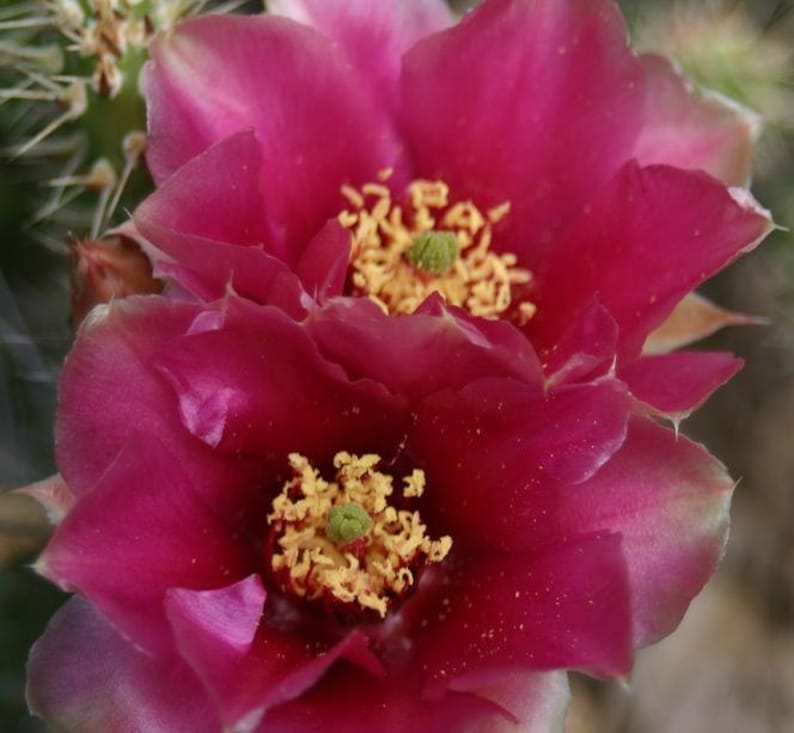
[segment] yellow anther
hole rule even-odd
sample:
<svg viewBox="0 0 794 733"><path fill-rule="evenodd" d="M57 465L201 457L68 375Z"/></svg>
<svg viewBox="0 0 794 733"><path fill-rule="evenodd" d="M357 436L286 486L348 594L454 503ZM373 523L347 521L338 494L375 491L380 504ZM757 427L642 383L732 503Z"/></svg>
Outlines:
<svg viewBox="0 0 794 733"><path fill-rule="evenodd" d="M391 602L415 582L415 571L424 565L443 561L450 551L452 540L447 536L435 541L428 537L419 512L396 508L388 502L394 491L392 477L375 470L381 458L373 454L357 456L342 452L335 455L336 481L326 482L303 456L292 453L289 458L294 475L273 502L273 510L267 519L275 529L277 538L271 557L272 572L284 591L306 600L335 599L344 605L356 605L385 617ZM404 480L403 499L419 498L424 491L425 479L423 470L416 469Z"/></svg>
<svg viewBox="0 0 794 733"><path fill-rule="evenodd" d="M356 208L362 208L364 205L364 198L358 191L349 185L346 184L341 187L341 194Z"/></svg>
<svg viewBox="0 0 794 733"><path fill-rule="evenodd" d="M510 210L510 205L509 201L492 208L487 212L488 218L492 223L497 223L507 216Z"/></svg>
<svg viewBox="0 0 794 733"><path fill-rule="evenodd" d="M534 306L527 302L513 305L512 286L529 283L532 273L518 266L515 254L491 252L492 226L509 214L509 201L492 208L484 215L470 200L450 204L450 188L442 181L416 180L408 186L405 207L394 202L390 189L384 183L392 173L388 169L378 174L379 182L368 183L357 189L347 185L342 187L342 194L351 207L339 213L339 223L351 232L351 281L356 292L369 297L387 313L411 313L433 292L441 294L449 304L466 308L474 315L497 319L512 308L509 315L523 324L534 314ZM448 246L427 248L428 242Z"/></svg>
<svg viewBox="0 0 794 733"><path fill-rule="evenodd" d="M367 196L376 196L380 198L390 198L390 191L385 185L378 183L367 183L362 186L362 193Z"/></svg>
<svg viewBox="0 0 794 733"><path fill-rule="evenodd" d="M424 491L425 481L425 476L424 472L415 468L411 475L404 478L405 487L402 494L407 498L417 497L421 497Z"/></svg>

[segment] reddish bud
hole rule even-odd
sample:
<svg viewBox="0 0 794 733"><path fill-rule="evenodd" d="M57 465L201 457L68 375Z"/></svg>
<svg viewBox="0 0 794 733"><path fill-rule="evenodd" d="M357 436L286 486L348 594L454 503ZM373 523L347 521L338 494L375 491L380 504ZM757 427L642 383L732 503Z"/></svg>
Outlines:
<svg viewBox="0 0 794 733"><path fill-rule="evenodd" d="M121 235L112 235L96 240L77 241L72 249L71 294L71 321L73 328L77 328L85 316L95 305L133 294L158 293L162 288L162 283L153 277L151 264L134 239Z"/></svg>

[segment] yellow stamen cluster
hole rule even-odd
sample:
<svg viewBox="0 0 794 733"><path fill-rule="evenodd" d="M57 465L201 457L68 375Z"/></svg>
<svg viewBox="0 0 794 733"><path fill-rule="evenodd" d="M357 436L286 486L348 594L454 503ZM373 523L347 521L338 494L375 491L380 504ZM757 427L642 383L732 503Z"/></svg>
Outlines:
<svg viewBox="0 0 794 733"><path fill-rule="evenodd" d="M353 289L358 293L367 295L387 313L412 313L432 292L438 292L452 305L464 307L475 315L495 319L511 307L511 286L530 282L531 272L516 266L515 254L491 252L492 226L509 213L509 202L496 207L483 214L470 200L449 205L449 187L442 181L417 180L409 185L407 202L404 207L394 202L389 188L382 183L367 183L359 190L343 185L342 194L351 205L337 217L341 224L352 233L351 268ZM419 267L409 254L417 239L426 232L447 232L456 235L459 255L444 273L429 272ZM515 316L520 323L528 321L536 311L533 304L524 301L515 310ZM389 179L390 171L384 171L380 177L382 181Z"/></svg>
<svg viewBox="0 0 794 733"><path fill-rule="evenodd" d="M298 454L290 454L289 461L295 475L273 502L273 512L267 517L277 536L271 560L273 574L285 591L307 600L334 599L344 606L372 610L384 618L392 600L398 597L416 581L415 571L424 564L441 562L448 554L453 540L447 536L431 541L417 511L399 510L389 504L388 499L394 491L392 477L374 470L381 459L372 453L358 457L341 451L335 456L336 482L326 482L306 458ZM347 545L334 542L328 534L328 519L332 508L356 503L372 520L365 534ZM426 479L423 472L417 469L404 479L403 498L408 499L422 496Z"/></svg>

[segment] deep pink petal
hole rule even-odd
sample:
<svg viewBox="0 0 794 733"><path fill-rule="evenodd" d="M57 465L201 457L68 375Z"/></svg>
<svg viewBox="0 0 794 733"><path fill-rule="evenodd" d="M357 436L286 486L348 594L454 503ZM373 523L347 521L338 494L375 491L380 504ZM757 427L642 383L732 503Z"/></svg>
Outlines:
<svg viewBox="0 0 794 733"><path fill-rule="evenodd" d="M164 294L171 296L196 298L205 302L212 302L231 292L264 305L274 305L296 319L303 318L311 301L295 275L285 264L258 248L233 246L150 226L147 233L160 244L164 244L179 257L179 262L161 259L156 264L154 270L157 276L167 280L172 289ZM182 291L172 290L175 283Z"/></svg>
<svg viewBox="0 0 794 733"><path fill-rule="evenodd" d="M296 316L303 315L302 290L285 265L276 258L286 255L273 246L265 218L260 146L250 130L226 138L181 167L138 207L134 215L137 231L146 238L158 273L174 277L186 288L205 301L221 297L230 286L238 293L262 303L274 303ZM297 263L296 272L310 294L322 297L340 294L348 267L350 235L332 220L313 238Z"/></svg>
<svg viewBox="0 0 794 733"><path fill-rule="evenodd" d="M330 40L313 30L284 18L225 15L199 18L181 24L175 31L160 35L151 48L152 60L144 73L150 136L147 160L157 182L161 183L181 165L224 138L243 129L253 128L261 147L265 212L271 243L292 260L327 219L337 214L345 204L338 191L343 183L361 184L397 161L400 153L385 116L377 111L346 60Z"/></svg>
<svg viewBox="0 0 794 733"><path fill-rule="evenodd" d="M589 481L560 494L567 507L560 513L560 531L610 530L621 533L630 577L635 645L648 644L671 632L679 621L689 603L713 573L727 537L730 496L734 485L723 466L700 446L649 421L638 418L632 421L624 448Z"/></svg>
<svg viewBox="0 0 794 733"><path fill-rule="evenodd" d="M749 182L754 145L760 132L760 117L723 96L710 92L695 93L690 85L683 79L670 61L657 55L649 54L640 57L646 80L645 124L638 140L634 154L642 165L663 163L683 168L704 170L729 185L744 186Z"/></svg>
<svg viewBox="0 0 794 733"><path fill-rule="evenodd" d="M692 351L642 357L624 368L619 375L637 399L667 417L677 421L685 418L704 403L713 392L725 383L741 369L743 361L726 352Z"/></svg>
<svg viewBox="0 0 794 733"><path fill-rule="evenodd" d="M230 136L203 150L162 183L135 211L134 220L139 231L151 241L146 228L151 225L208 239L240 245L260 247L272 253L273 248L264 211L264 186L261 149L251 129ZM166 252L170 251L165 247L159 245Z"/></svg>
<svg viewBox="0 0 794 733"><path fill-rule="evenodd" d="M453 320L460 329L468 334L468 340L479 347L492 349L503 359L509 352L514 365L512 374L525 382L540 382L542 378L542 365L532 345L520 337L515 328L509 327L500 319L491 319L474 316L467 309L448 305L438 293L433 293L416 309L415 314L425 314L448 320ZM470 375L467 381L472 381L474 377Z"/></svg>
<svg viewBox="0 0 794 733"><path fill-rule="evenodd" d="M305 297L297 280L277 257L279 253L271 241L264 212L260 148L251 131L245 131L223 140L184 165L141 204L134 214L135 230L147 240L147 251L154 262L156 274L177 280L186 289L203 300L210 301L223 296L230 286L238 293L262 303L275 303L294 315L303 315L301 296Z"/></svg>
<svg viewBox="0 0 794 733"><path fill-rule="evenodd" d="M472 198L482 208L510 201L512 209L500 230L500 247L520 254L532 270L552 242L553 233L566 222L630 155L641 124L643 99L642 70L628 47L626 31L616 5L605 0L489 0L467 16L455 27L419 43L405 57L402 88L406 134L423 177L446 179L455 198Z"/></svg>
<svg viewBox="0 0 794 733"><path fill-rule="evenodd" d="M303 253L296 267L296 272L308 293L319 302L323 302L329 298L342 294L349 265L351 240L350 233L341 227L337 221L331 219L313 238Z"/></svg>
<svg viewBox="0 0 794 733"><path fill-rule="evenodd" d="M164 594L170 587L211 588L226 584L249 574L259 559L253 539L241 535L242 524L235 526L212 510L202 498L201 491L188 479L183 457L171 455L154 439L141 437L130 442L92 492L82 498L60 525L36 566L38 570L65 589L78 591L90 599L127 638L148 649L161 651L170 647L170 632L162 608ZM218 485L215 489L220 494L224 487Z"/></svg>
<svg viewBox="0 0 794 733"><path fill-rule="evenodd" d="M343 366L353 378L367 375L394 391L414 399L439 389L460 387L482 376L510 376L523 381L539 384L542 378L537 357L528 341L513 327L503 322L476 319L459 309L446 307L436 298L431 299L413 315L388 317L376 305L365 299L344 298L329 302L325 308L312 310L307 325L324 354Z"/></svg>
<svg viewBox="0 0 794 733"><path fill-rule="evenodd" d="M630 596L620 535L605 534L575 537L565 544L551 544L534 553L465 557L450 571L430 604L420 615L426 621L416 633L417 652L429 691L451 686L456 689L480 683L497 670L548 670L571 668L611 677L627 673L632 661Z"/></svg>
<svg viewBox="0 0 794 733"><path fill-rule="evenodd" d="M452 25L453 16L447 4L441 0L402 0L398 2L372 2L368 0L269 0L268 10L314 27L338 43L366 84L373 99L392 112L397 102L397 92L402 56L417 40Z"/></svg>
<svg viewBox="0 0 794 733"><path fill-rule="evenodd" d="M566 672L539 673L510 671L506 673L495 674L491 680L474 686L459 682L452 687L463 687L499 705L507 714L501 717L495 717L476 729L474 733L515 733L519 730L529 733L563 733L566 714L570 698L570 691Z"/></svg>
<svg viewBox="0 0 794 733"><path fill-rule="evenodd" d="M618 326L614 319L601 304L594 302L583 310L579 317L574 319L561 334L553 346L544 350L541 355L544 372L548 375L547 382L549 386L586 380L601 376L614 367L618 337Z"/></svg>
<svg viewBox="0 0 794 733"><path fill-rule="evenodd" d="M259 307L231 297L217 314L221 321L208 330L196 331L174 341L172 348L158 359L158 364L175 388L183 423L192 434L224 454L251 454L272 459L286 469L288 453L297 451L310 458L329 461L337 451L377 451L379 445L398 444L405 428L405 412L402 400L389 394L383 386L371 380L350 381L340 367L324 359L304 328L277 309Z"/></svg>
<svg viewBox="0 0 794 733"><path fill-rule="evenodd" d="M221 723L199 682L178 658L151 658L126 640L85 600L75 596L53 618L44 635L32 648L28 665L27 699L31 711L42 718L55 730L70 733L218 733Z"/></svg>
<svg viewBox="0 0 794 733"><path fill-rule="evenodd" d="M484 699L471 694L450 692L436 699L429 700L422 696L415 671L411 670L398 679L379 680L354 668L339 665L319 684L298 699L274 709L266 717L257 733L327 733L331 730L335 733L403 733L467 733L489 729L486 724L504 717L498 707Z"/></svg>
<svg viewBox="0 0 794 733"><path fill-rule="evenodd" d="M137 434L165 436L184 432L169 386L165 379L148 367L151 358L177 335L185 331L199 309L195 305L153 297L129 297L93 311L80 330L76 343L63 368L60 386L60 401L56 425L56 456L61 473L72 491L79 497L91 488L114 460L131 435Z"/></svg>
<svg viewBox="0 0 794 733"><path fill-rule="evenodd" d="M539 547L549 538L559 483L576 483L591 477L612 455L624 441L629 404L623 388L614 382L564 387L545 395L542 389L508 380L477 381L459 392L449 391L432 396L417 412L416 425L409 437L408 450L427 473L427 500L425 512L434 525L452 535L459 548L472 547L513 551Z"/></svg>
<svg viewBox="0 0 794 733"><path fill-rule="evenodd" d="M229 516L234 511L234 502L254 493L257 484L252 478L259 468L258 462L229 461L209 450L185 429L174 392L166 377L156 367L159 356L172 350L174 341L197 324L217 319L221 304L209 309L193 304L157 297L136 298L128 297L94 312L81 329L77 342L64 367L61 384L59 412L56 424L56 447L58 462L65 480L78 498L91 491L131 440L142 440L155 447L162 448L163 455L178 456L187 480L219 516Z"/></svg>
<svg viewBox="0 0 794 733"><path fill-rule="evenodd" d="M526 328L532 338L542 348L552 348L566 326L597 298L617 321L620 328L619 359L638 354L648 333L661 323L685 294L744 252L754 247L771 228L770 218L745 191L727 189L705 174L656 165L643 169L631 162L603 189L572 232L556 245L538 281L538 291L532 296L539 309Z"/></svg>
<svg viewBox="0 0 794 733"><path fill-rule="evenodd" d="M337 644L319 647L296 635L287 634L261 621L266 594L257 575L229 587L211 591L170 590L166 603L168 617L173 627L179 650L205 684L216 701L225 723L231 727L244 719L251 730L268 708L299 696L316 683L338 659L347 659L380 674L381 667L367 646L366 637L359 631L353 631Z"/></svg>

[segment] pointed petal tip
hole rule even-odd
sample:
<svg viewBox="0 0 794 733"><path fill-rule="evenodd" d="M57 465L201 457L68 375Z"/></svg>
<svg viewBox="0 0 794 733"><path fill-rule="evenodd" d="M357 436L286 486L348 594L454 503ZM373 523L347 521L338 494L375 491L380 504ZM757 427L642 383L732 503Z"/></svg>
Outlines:
<svg viewBox="0 0 794 733"><path fill-rule="evenodd" d="M59 473L31 484L14 490L10 493L31 497L44 509L51 524L56 525L64 518L74 504L75 497Z"/></svg>
<svg viewBox="0 0 794 733"><path fill-rule="evenodd" d="M51 570L43 553L35 562L29 565L30 569L38 575L46 579L54 581Z"/></svg>
<svg viewBox="0 0 794 733"><path fill-rule="evenodd" d="M767 326L772 324L768 317L727 310L713 303L696 292L692 292L680 301L662 324L649 334L643 347L643 355L656 355L670 352L707 337L728 326Z"/></svg>
<svg viewBox="0 0 794 733"><path fill-rule="evenodd" d="M730 186L728 190L731 197L743 210L754 213L768 221L769 227L766 233L772 230L775 226L771 212L760 204L748 188L737 186Z"/></svg>

